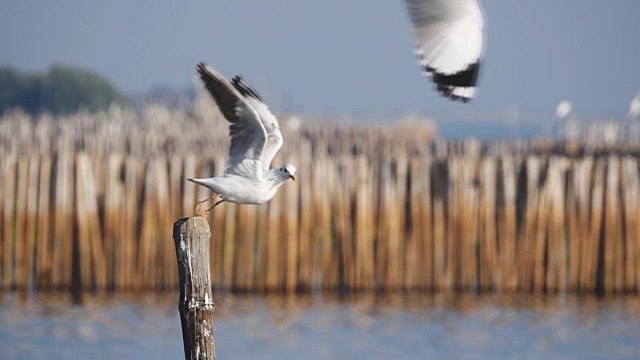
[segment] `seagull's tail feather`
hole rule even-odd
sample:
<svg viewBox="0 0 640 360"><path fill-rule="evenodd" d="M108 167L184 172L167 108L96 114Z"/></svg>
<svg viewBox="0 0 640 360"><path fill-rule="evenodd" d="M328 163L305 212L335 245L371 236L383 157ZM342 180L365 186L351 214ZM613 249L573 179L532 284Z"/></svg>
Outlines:
<svg viewBox="0 0 640 360"><path fill-rule="evenodd" d="M189 177L187 180L192 182L206 187L209 188L213 185L211 179L212 178L194 178Z"/></svg>

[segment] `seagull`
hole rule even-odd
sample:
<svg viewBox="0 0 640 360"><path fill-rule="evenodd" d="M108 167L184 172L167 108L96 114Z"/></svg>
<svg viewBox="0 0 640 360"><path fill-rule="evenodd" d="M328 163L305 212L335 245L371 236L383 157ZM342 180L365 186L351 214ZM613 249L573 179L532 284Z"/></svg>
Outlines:
<svg viewBox="0 0 640 360"><path fill-rule="evenodd" d="M413 26L413 32L416 56L419 64L425 74L431 77L436 89L449 99L467 102L475 96L476 86L482 60L484 43L483 24L483 15L478 0L404 0Z"/></svg>
<svg viewBox="0 0 640 360"><path fill-rule="evenodd" d="M211 196L197 203L195 212L203 217L216 206L223 202L243 204L262 204L271 200L283 183L289 179L295 180L296 167L290 163L278 168L269 169L272 160L284 143L277 119L269 109L264 100L253 87L248 84L241 76L235 76L230 82L210 66L201 62L195 67L205 87L211 94L223 115L230 124L229 131L230 145L226 167L222 176L207 178L187 178L187 180L206 187L213 192ZM214 205L200 213L198 207L207 201L216 199L221 198Z"/></svg>

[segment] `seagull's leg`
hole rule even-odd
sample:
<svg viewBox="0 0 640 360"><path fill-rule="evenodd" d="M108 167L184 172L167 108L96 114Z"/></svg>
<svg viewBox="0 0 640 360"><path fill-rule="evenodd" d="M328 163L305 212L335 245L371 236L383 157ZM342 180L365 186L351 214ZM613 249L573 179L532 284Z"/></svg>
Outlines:
<svg viewBox="0 0 640 360"><path fill-rule="evenodd" d="M225 201L225 199L222 199L218 201L208 210L210 210L212 209L221 203Z"/></svg>
<svg viewBox="0 0 640 360"><path fill-rule="evenodd" d="M218 205L226 200L222 199L218 201L212 206L206 210L204 211L202 216L205 217L209 212L210 211Z"/></svg>
<svg viewBox="0 0 640 360"><path fill-rule="evenodd" d="M207 211L205 211L204 215L200 214L198 210L201 205L206 202L210 200L214 199L219 195L215 193L214 192L211 196L204 199L198 202L195 209L196 214L201 215L199 216L205 216Z"/></svg>

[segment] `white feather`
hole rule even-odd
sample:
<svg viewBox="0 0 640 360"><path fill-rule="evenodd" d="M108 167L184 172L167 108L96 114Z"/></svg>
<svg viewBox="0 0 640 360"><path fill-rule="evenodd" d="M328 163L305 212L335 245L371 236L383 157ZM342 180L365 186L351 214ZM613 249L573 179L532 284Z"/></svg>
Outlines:
<svg viewBox="0 0 640 360"><path fill-rule="evenodd" d="M444 77L461 73L473 66L480 63L484 48L484 37L483 30L484 24L482 12L477 0L404 0L413 26L416 56L421 67L431 75L436 84L443 86L439 90L450 96L469 99L475 95L476 73L467 84L447 84Z"/></svg>

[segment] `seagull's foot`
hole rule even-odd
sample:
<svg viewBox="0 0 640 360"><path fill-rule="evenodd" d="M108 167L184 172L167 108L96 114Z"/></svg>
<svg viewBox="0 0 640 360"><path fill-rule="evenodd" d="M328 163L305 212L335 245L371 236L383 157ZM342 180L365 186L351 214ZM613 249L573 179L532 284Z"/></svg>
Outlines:
<svg viewBox="0 0 640 360"><path fill-rule="evenodd" d="M214 204L214 205L207 209L202 212L204 213L200 216L206 217L207 214L214 208L221 203L225 201L226 200L222 199L218 201Z"/></svg>
<svg viewBox="0 0 640 360"><path fill-rule="evenodd" d="M204 199L200 201L196 204L195 213L200 216L204 217L208 214L209 210L213 208L213 206L210 208L202 212L199 211L199 207L204 203L210 200L216 199L215 198L219 195L214 193L211 196Z"/></svg>

